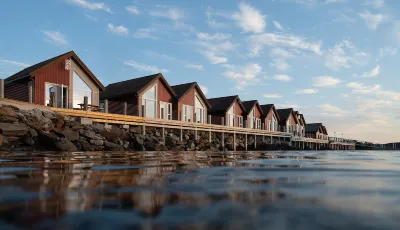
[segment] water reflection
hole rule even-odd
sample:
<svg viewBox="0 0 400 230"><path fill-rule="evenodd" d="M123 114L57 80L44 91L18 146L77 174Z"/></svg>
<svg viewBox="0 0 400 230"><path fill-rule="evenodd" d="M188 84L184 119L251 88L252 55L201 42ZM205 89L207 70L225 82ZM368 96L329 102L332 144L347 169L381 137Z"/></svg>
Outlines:
<svg viewBox="0 0 400 230"><path fill-rule="evenodd" d="M399 192L399 160L391 153L376 155L372 152L349 156L333 152L329 154L316 152L266 153L179 153L173 152L157 153L153 152L143 153L52 153L0 153L0 227L9 227L13 226L31 229L132 229L136 227L146 229L175 229L175 227L197 229L240 229L251 226L257 229L304 229L321 229L327 227L334 229L353 229L355 225L365 229L379 227L383 229L390 229L398 224L400 209L398 196ZM328 223L322 213L331 215L330 220L345 218L340 221L349 224ZM323 223L315 222L316 216L320 216ZM298 220L299 226L293 225L293 218ZM370 223L371 218L376 221Z"/></svg>

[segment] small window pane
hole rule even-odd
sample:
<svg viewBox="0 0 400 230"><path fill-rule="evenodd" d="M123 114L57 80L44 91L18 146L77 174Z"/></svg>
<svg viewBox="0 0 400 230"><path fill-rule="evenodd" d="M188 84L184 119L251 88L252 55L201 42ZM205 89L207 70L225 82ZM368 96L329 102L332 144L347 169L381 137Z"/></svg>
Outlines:
<svg viewBox="0 0 400 230"><path fill-rule="evenodd" d="M153 86L153 87L148 90L143 94L143 98L147 99L151 99L156 100L156 85Z"/></svg>

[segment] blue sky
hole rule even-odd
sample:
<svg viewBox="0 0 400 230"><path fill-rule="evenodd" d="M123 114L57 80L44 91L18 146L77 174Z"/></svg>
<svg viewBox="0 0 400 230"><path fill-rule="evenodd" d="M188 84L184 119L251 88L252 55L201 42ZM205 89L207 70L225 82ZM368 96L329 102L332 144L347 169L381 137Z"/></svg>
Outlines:
<svg viewBox="0 0 400 230"><path fill-rule="evenodd" d="M209 98L239 94L242 100L258 99L262 103L275 103L278 108L293 107L304 114L307 122L323 122L331 135L341 136L377 142L400 141L400 81L397 75L399 67L397 62L400 34L400 1L390 0L286 0L219 1L147 0L44 0L38 1L4 0L0 9L0 77L5 78L27 66L73 49L104 84L162 72L171 85L196 81L203 87Z"/></svg>

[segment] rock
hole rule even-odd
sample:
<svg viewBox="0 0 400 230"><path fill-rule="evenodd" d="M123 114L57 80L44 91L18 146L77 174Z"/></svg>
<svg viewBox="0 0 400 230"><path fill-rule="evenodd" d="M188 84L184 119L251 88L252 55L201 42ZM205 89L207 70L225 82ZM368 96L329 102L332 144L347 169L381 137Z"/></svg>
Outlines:
<svg viewBox="0 0 400 230"><path fill-rule="evenodd" d="M83 136L89 139L95 139L96 135L96 133L92 131L88 130L80 130L79 133Z"/></svg>
<svg viewBox="0 0 400 230"><path fill-rule="evenodd" d="M11 116L9 116L3 115L5 116L0 115L0 122L5 123L18 123L19 121L19 119L15 117Z"/></svg>
<svg viewBox="0 0 400 230"><path fill-rule="evenodd" d="M76 146L71 142L69 141L65 138L61 138L55 143L55 148L56 146L57 150L63 151L67 151L71 152L76 151L78 150Z"/></svg>
<svg viewBox="0 0 400 230"><path fill-rule="evenodd" d="M3 143L9 143L7 144L17 142L20 140L20 137L16 137L10 136L6 137L8 136L5 136L3 141L5 142Z"/></svg>
<svg viewBox="0 0 400 230"><path fill-rule="evenodd" d="M101 133L104 129L105 125L100 123L95 123L91 126L93 130L93 131L97 133Z"/></svg>
<svg viewBox="0 0 400 230"><path fill-rule="evenodd" d="M111 139L119 138L123 139L125 138L125 134L119 129L114 126L111 126L113 127L109 130L104 129L100 134L100 135L104 137L108 140L113 140Z"/></svg>
<svg viewBox="0 0 400 230"><path fill-rule="evenodd" d="M76 146L79 151L94 151L94 147L90 145L87 141L83 140L76 140L78 141L74 141L74 142Z"/></svg>
<svg viewBox="0 0 400 230"><path fill-rule="evenodd" d="M35 145L35 140L29 135L31 134L27 134L23 137L22 142L23 140L24 144L31 146Z"/></svg>
<svg viewBox="0 0 400 230"><path fill-rule="evenodd" d="M98 146L102 146L104 143L104 141L102 140L90 140L90 144Z"/></svg>
<svg viewBox="0 0 400 230"><path fill-rule="evenodd" d="M4 123L0 123L0 130L2 130L4 136L18 136L16 137L24 136L28 131L28 126L27 126L24 124L16 124Z"/></svg>
<svg viewBox="0 0 400 230"><path fill-rule="evenodd" d="M52 119L54 117L54 113L52 112L43 110L42 113L43 116L49 119Z"/></svg>
<svg viewBox="0 0 400 230"><path fill-rule="evenodd" d="M17 117L17 112L18 114L19 110L17 107L7 105L4 105L0 106L0 116L6 116Z"/></svg>
<svg viewBox="0 0 400 230"><path fill-rule="evenodd" d="M52 120L55 125L55 128L61 129L64 125L65 124L64 117L58 114L56 114Z"/></svg>
<svg viewBox="0 0 400 230"><path fill-rule="evenodd" d="M191 137L187 134L184 135L185 140L189 140L190 138Z"/></svg>
<svg viewBox="0 0 400 230"><path fill-rule="evenodd" d="M125 150L123 146L107 141L105 141L104 144L106 148L106 150L115 151L123 151Z"/></svg>
<svg viewBox="0 0 400 230"><path fill-rule="evenodd" d="M35 129L29 128L29 130L28 131L32 138L33 137L37 137L38 135L37 131Z"/></svg>
<svg viewBox="0 0 400 230"><path fill-rule="evenodd" d="M157 131L155 134L158 138L159 137L161 136L161 133Z"/></svg>
<svg viewBox="0 0 400 230"><path fill-rule="evenodd" d="M135 127L130 127L129 131L132 133L138 134L142 134L142 128L139 126L133 126Z"/></svg>
<svg viewBox="0 0 400 230"><path fill-rule="evenodd" d="M146 142L144 148L145 146L146 151L155 151L156 150L155 147L155 143L152 141L148 142Z"/></svg>
<svg viewBox="0 0 400 230"><path fill-rule="evenodd" d="M180 137L176 136L176 135L172 133L171 132L170 137L173 141L180 141Z"/></svg>

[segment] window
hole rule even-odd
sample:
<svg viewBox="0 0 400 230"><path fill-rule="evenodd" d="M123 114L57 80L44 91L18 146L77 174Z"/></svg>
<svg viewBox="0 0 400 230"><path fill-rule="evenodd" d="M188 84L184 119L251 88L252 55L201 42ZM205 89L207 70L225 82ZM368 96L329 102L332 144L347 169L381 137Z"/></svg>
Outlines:
<svg viewBox="0 0 400 230"><path fill-rule="evenodd" d="M278 131L278 127L277 120L275 116L275 114L273 114L272 117L272 125L271 129L272 127L271 131Z"/></svg>
<svg viewBox="0 0 400 230"><path fill-rule="evenodd" d="M88 85L87 83L83 81L81 77L74 71L73 72L73 101L72 99L73 104L73 108L80 108L82 107L78 104L83 104L84 102L84 98L85 96L88 97L88 104L92 104L92 90Z"/></svg>
<svg viewBox="0 0 400 230"><path fill-rule="evenodd" d="M172 104L170 103L164 102L160 102L160 119L168 120L172 120Z"/></svg>
<svg viewBox="0 0 400 230"><path fill-rule="evenodd" d="M195 97L195 122L198 123L205 123L205 117L206 115L205 108L204 104L198 94L196 92Z"/></svg>
<svg viewBox="0 0 400 230"><path fill-rule="evenodd" d="M261 119L256 119L256 129L261 129Z"/></svg>
<svg viewBox="0 0 400 230"><path fill-rule="evenodd" d="M45 106L50 106L60 108L68 108L68 88L67 86L50 83L46 83L45 86Z"/></svg>
<svg viewBox="0 0 400 230"><path fill-rule="evenodd" d="M235 123L235 116L236 112L235 110L236 104L234 103L228 111L227 115L228 123L227 121L227 126L229 126L233 127ZM244 125L240 126L243 127L243 126Z"/></svg>
<svg viewBox="0 0 400 230"><path fill-rule="evenodd" d="M248 117L248 126L249 124L248 128L253 129L255 128L255 112L254 107L249 114Z"/></svg>
<svg viewBox="0 0 400 230"><path fill-rule="evenodd" d="M157 107L157 85L154 85L143 94L142 99L142 116L144 117L153 118L157 118L157 113L156 115Z"/></svg>
<svg viewBox="0 0 400 230"><path fill-rule="evenodd" d="M238 122L238 127L243 127L243 117L241 116L237 116Z"/></svg>
<svg viewBox="0 0 400 230"><path fill-rule="evenodd" d="M266 129L270 131L273 131L272 122L271 120L267 120L267 125Z"/></svg>
<svg viewBox="0 0 400 230"><path fill-rule="evenodd" d="M182 121L190 122L194 121L192 120L193 118L193 108L192 106L184 105L183 104L182 115Z"/></svg>

